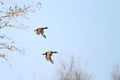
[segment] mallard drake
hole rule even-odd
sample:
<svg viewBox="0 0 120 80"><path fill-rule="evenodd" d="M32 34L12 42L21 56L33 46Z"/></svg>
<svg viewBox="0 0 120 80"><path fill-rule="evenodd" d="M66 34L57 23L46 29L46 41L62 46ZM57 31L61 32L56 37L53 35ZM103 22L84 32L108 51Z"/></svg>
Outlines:
<svg viewBox="0 0 120 80"><path fill-rule="evenodd" d="M54 63L52 57L53 52L54 53L59 53L56 51L48 51L44 53L41 55L45 55L46 60L50 61L53 65Z"/></svg>
<svg viewBox="0 0 120 80"><path fill-rule="evenodd" d="M48 29L48 27L43 27L45 28L41 27L39 28L38 28L35 30L33 31L36 31L37 36L38 34L39 36L41 32L41 34L45 39L46 37L46 35L44 33L44 29Z"/></svg>

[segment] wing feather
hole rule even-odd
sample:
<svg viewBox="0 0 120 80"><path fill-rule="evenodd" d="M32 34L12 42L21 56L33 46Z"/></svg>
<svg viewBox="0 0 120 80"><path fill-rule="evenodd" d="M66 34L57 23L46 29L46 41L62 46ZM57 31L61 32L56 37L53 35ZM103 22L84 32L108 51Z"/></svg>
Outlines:
<svg viewBox="0 0 120 80"><path fill-rule="evenodd" d="M50 60L50 61L53 65L54 63L51 55Z"/></svg>
<svg viewBox="0 0 120 80"><path fill-rule="evenodd" d="M46 34L45 36L44 31L41 31L41 35L45 38L46 38Z"/></svg>

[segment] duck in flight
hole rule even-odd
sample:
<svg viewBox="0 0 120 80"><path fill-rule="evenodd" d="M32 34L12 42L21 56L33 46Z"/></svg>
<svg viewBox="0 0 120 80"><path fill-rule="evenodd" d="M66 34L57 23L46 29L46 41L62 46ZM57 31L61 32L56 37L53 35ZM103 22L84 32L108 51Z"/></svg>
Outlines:
<svg viewBox="0 0 120 80"><path fill-rule="evenodd" d="M36 31L36 34L39 35L41 34L45 39L46 37L46 36L44 32L44 29L48 29L48 27L39 27L41 28L37 28L37 29L33 31Z"/></svg>
<svg viewBox="0 0 120 80"><path fill-rule="evenodd" d="M56 51L48 51L44 53L41 55L45 55L46 60L52 62L50 63L54 64L52 57L52 54L57 53L59 52Z"/></svg>

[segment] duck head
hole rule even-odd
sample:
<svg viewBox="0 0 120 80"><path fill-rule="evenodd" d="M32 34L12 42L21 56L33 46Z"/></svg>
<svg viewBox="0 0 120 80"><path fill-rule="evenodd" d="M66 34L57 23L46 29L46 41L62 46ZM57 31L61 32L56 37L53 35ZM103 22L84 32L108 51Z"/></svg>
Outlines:
<svg viewBox="0 0 120 80"><path fill-rule="evenodd" d="M46 53L41 54L44 55L46 55Z"/></svg>
<svg viewBox="0 0 120 80"><path fill-rule="evenodd" d="M36 31L38 30L33 30Z"/></svg>

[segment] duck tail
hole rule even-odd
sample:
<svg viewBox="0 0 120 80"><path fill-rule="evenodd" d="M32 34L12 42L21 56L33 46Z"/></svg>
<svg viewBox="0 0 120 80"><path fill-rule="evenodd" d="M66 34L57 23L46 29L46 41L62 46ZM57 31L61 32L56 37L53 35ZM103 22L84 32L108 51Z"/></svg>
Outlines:
<svg viewBox="0 0 120 80"><path fill-rule="evenodd" d="M48 27L44 27L44 29L48 29Z"/></svg>
<svg viewBox="0 0 120 80"><path fill-rule="evenodd" d="M44 55L45 55L45 53L41 54Z"/></svg>

